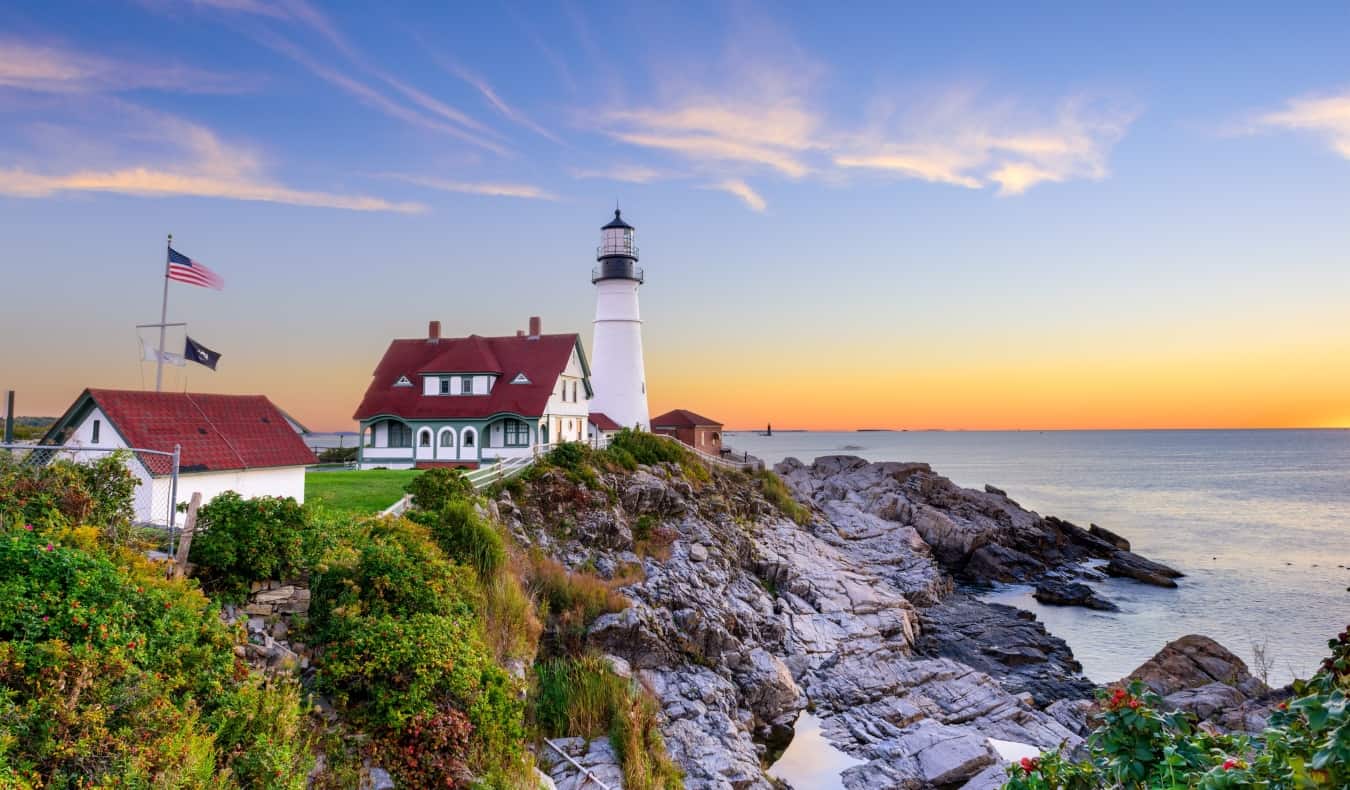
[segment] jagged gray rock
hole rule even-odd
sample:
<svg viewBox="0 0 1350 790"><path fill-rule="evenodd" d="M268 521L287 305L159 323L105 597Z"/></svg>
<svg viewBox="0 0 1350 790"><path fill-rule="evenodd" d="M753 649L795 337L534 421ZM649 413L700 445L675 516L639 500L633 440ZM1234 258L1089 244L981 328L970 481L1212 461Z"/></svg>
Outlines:
<svg viewBox="0 0 1350 790"><path fill-rule="evenodd" d="M863 763L844 772L848 788L989 786L1002 769L989 737L1050 748L1081 745L1084 715L1092 689L1069 650L1030 615L955 592L953 575L972 580L1027 579L1095 557L1146 568L1109 536L1025 510L998 488L963 489L919 463L871 463L855 457L831 456L806 465L789 458L776 470L798 498L811 505L815 518L803 527L780 514L744 475L716 471L710 481L691 484L673 464L602 476L611 493L584 490L550 470L523 491L494 503L513 535L575 567L586 563L609 578L619 568L640 563L644 575L622 589L634 605L593 621L587 642L649 690L661 704L662 731L671 755L686 773L686 786L698 790L770 790L762 764L768 742L780 745L809 699L826 739ZM658 555L638 558L631 530L639 521L662 540Z"/></svg>

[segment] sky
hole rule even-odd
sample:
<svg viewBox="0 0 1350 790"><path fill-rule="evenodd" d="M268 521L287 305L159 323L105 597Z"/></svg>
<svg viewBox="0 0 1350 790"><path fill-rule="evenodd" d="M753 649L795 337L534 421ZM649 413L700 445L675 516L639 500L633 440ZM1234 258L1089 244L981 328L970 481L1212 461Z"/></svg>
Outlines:
<svg viewBox="0 0 1350 790"><path fill-rule="evenodd" d="M18 414L60 414L85 386L154 388L154 364L141 362L139 324L159 320L166 240L226 278L223 292L172 284L168 311L197 341L224 354L218 370L166 368L166 389L266 394L314 430L344 430L389 340L423 335L432 318L450 335L511 334L539 314L546 331L592 334L594 245L617 203L638 230L648 390L653 413L682 406L738 427L980 429L1350 427L1350 5L1232 3L859 3L831 11L817 3L319 3L315 0L16 2L0 1L0 387L18 390Z"/></svg>

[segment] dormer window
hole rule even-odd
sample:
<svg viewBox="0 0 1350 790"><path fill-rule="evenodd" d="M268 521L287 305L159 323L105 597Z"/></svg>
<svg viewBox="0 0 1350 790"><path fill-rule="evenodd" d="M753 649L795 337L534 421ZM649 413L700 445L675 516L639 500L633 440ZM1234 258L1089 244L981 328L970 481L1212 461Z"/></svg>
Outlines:
<svg viewBox="0 0 1350 790"><path fill-rule="evenodd" d="M531 382L527 376L522 372L521 372L512 380L511 384L530 384Z"/></svg>
<svg viewBox="0 0 1350 790"><path fill-rule="evenodd" d="M473 376L462 376L460 379L460 394L465 395L470 395L473 391Z"/></svg>
<svg viewBox="0 0 1350 790"><path fill-rule="evenodd" d="M396 381L393 386L398 387L410 387L414 385L412 383L406 375L401 375Z"/></svg>
<svg viewBox="0 0 1350 790"><path fill-rule="evenodd" d="M450 379L446 378L441 378L439 381L439 391L441 395L450 395Z"/></svg>

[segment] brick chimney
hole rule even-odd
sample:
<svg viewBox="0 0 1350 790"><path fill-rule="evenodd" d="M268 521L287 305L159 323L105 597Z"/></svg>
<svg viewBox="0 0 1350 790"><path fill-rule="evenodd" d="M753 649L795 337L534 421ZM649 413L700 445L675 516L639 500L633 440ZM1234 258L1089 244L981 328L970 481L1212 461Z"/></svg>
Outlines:
<svg viewBox="0 0 1350 790"><path fill-rule="evenodd" d="M525 335L525 331L523 330L517 330L516 332L516 336L519 337L524 337Z"/></svg>
<svg viewBox="0 0 1350 790"><path fill-rule="evenodd" d="M529 337L532 339L537 339L541 334L541 319L537 316L531 316L529 319Z"/></svg>
<svg viewBox="0 0 1350 790"><path fill-rule="evenodd" d="M433 320L429 322L428 333L428 343L438 343L441 335L441 324L439 320Z"/></svg>

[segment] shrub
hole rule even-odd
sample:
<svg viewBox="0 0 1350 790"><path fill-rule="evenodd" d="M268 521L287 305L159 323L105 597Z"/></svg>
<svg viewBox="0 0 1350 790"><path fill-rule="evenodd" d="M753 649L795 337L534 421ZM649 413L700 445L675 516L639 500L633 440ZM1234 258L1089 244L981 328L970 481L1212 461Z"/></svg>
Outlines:
<svg viewBox="0 0 1350 790"><path fill-rule="evenodd" d="M60 460L42 465L18 463L7 453L0 453L0 523L31 524L44 528L83 523L96 525L109 531L111 537L118 537L134 519L134 491L139 482L128 466L132 459L126 452L114 452L85 465Z"/></svg>
<svg viewBox="0 0 1350 790"><path fill-rule="evenodd" d="M812 517L810 509L796 500L781 479L774 472L767 470L761 470L753 473L762 495L782 513L797 523L803 525L809 524Z"/></svg>
<svg viewBox="0 0 1350 790"><path fill-rule="evenodd" d="M598 456L588 445L580 442L566 442L558 445L544 457L546 464L563 470L570 481L584 485L594 490L602 489L602 485L596 473L594 464Z"/></svg>
<svg viewBox="0 0 1350 790"><path fill-rule="evenodd" d="M410 721L435 716L448 706L464 712L474 729L472 749L459 757L476 769L515 764L522 758L523 708L510 677L491 659L470 617L417 614L407 617L343 617L334 630L334 639L326 644L318 684L358 722L382 732L403 732Z"/></svg>
<svg viewBox="0 0 1350 790"><path fill-rule="evenodd" d="M1136 681L1127 688L1098 691L1101 718L1088 740L1091 758L1076 763L1052 751L1010 766L1006 790L1084 790L1107 786L1131 788L1178 787L1223 788L1342 788L1350 786L1350 635L1349 629L1328 643L1332 653L1312 680L1294 682L1294 699L1281 704L1271 716L1264 731L1256 739L1232 735L1214 735L1196 727L1188 715L1160 712L1161 699Z"/></svg>
<svg viewBox="0 0 1350 790"><path fill-rule="evenodd" d="M555 560L535 551L530 556L524 573L529 588L559 623L584 630L600 614L623 611L629 604L627 599L593 574L571 571Z"/></svg>
<svg viewBox="0 0 1350 790"><path fill-rule="evenodd" d="M456 469L438 467L426 470L412 479L405 487L405 491L412 495L412 505L419 509L429 511L439 511L452 501L472 497L474 493L474 488L461 471Z"/></svg>
<svg viewBox="0 0 1350 790"><path fill-rule="evenodd" d="M419 714L413 717L402 730L385 732L375 743L375 757L403 786L422 788L436 787L455 788L468 787L473 777L466 760L471 751L473 727L467 716L455 708L443 705L434 714Z"/></svg>
<svg viewBox="0 0 1350 790"><path fill-rule="evenodd" d="M331 630L340 618L362 616L375 617L425 614L469 618L481 603L473 569L449 562L432 542L425 527L404 519L373 519L366 523L366 531L354 547L340 547L331 552L311 577L310 625L315 635L326 641L338 638Z"/></svg>
<svg viewBox="0 0 1350 790"><path fill-rule="evenodd" d="M606 451L621 466L621 459L632 458L637 464L652 465L659 463L683 464L693 460L694 455L676 441L649 433L625 428L613 436Z"/></svg>
<svg viewBox="0 0 1350 790"><path fill-rule="evenodd" d="M198 510L197 530L192 541L189 560L196 566L195 573L202 581L204 587L232 600L242 599L248 594L250 583L259 580L292 578L302 574L307 567L306 542L310 536L303 509L293 498L262 497L245 499L235 492L226 491Z"/></svg>
<svg viewBox="0 0 1350 790"><path fill-rule="evenodd" d="M430 523L431 534L443 551L454 560L475 568L481 579L489 579L505 564L506 554L504 542L497 529L478 513L472 503L462 500L448 502Z"/></svg>
<svg viewBox="0 0 1350 790"><path fill-rule="evenodd" d="M210 720L216 735L216 743L227 761L234 778L244 787L278 790L303 790L306 786L306 778L315 761L312 749L314 734L304 716L299 685L290 678L275 678L265 681L250 677L211 714Z"/></svg>

